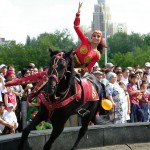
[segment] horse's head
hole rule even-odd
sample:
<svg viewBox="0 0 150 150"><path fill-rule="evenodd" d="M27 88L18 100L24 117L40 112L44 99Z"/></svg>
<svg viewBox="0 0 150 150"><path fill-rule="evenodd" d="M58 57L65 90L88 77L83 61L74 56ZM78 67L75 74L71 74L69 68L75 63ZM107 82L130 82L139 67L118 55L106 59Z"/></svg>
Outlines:
<svg viewBox="0 0 150 150"><path fill-rule="evenodd" d="M70 61L69 57L70 57L72 52L68 52L52 51L50 48L50 53L51 59L49 64L48 75L49 79L48 82L48 86L47 93L51 96L55 95L57 90L57 88L62 79L65 78L65 75L68 69L69 63L69 59Z"/></svg>

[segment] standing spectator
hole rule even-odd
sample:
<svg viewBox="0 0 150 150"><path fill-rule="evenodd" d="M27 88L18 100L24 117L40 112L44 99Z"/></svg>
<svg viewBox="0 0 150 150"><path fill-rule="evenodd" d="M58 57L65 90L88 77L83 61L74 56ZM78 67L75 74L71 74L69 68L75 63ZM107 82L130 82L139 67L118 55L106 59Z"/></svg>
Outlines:
<svg viewBox="0 0 150 150"><path fill-rule="evenodd" d="M109 81L108 81L106 77L107 75L107 70L104 68L102 68L101 72L103 73L102 78L100 81L102 83L106 86Z"/></svg>
<svg viewBox="0 0 150 150"><path fill-rule="evenodd" d="M98 112L96 116L96 119L95 124L108 124L109 122L108 117L109 119L108 114L109 116L109 111L103 109L102 105L100 105L100 107ZM103 76L103 73L99 71L95 71L94 73L93 71L93 74L99 82L99 86L101 90L100 94L99 92L100 101L101 99L100 104L101 104L101 102L102 100L106 98L105 85L104 84L100 82Z"/></svg>
<svg viewBox="0 0 150 150"><path fill-rule="evenodd" d="M117 81L118 83L121 82L123 74L121 71L117 71L119 72L116 72L117 77Z"/></svg>
<svg viewBox="0 0 150 150"><path fill-rule="evenodd" d="M5 108L7 107L8 103L12 103L13 105L13 109L16 110L17 105L16 96L14 92L13 93L13 88L11 87L7 87L7 92L4 94L4 98Z"/></svg>
<svg viewBox="0 0 150 150"><path fill-rule="evenodd" d="M108 72L113 72L114 70L114 65L111 63L107 63L105 66L106 70L108 70Z"/></svg>
<svg viewBox="0 0 150 150"><path fill-rule="evenodd" d="M148 103L150 100L150 94L147 90L147 87L148 85L146 81L143 81L140 86L140 89L142 93L139 97L139 104L142 110L143 110L144 116L144 122L147 122L148 120Z"/></svg>
<svg viewBox="0 0 150 150"><path fill-rule="evenodd" d="M91 72L98 71L100 71L101 70L98 63L97 61L93 67Z"/></svg>
<svg viewBox="0 0 150 150"><path fill-rule="evenodd" d="M27 101L29 102L27 102L28 106L27 111L27 121L29 121L31 117L31 113L33 110L37 110L38 112L40 104L40 100L38 96L36 97L32 100L32 102Z"/></svg>
<svg viewBox="0 0 150 150"><path fill-rule="evenodd" d="M127 86L129 82L129 76L130 72L128 68L125 68L122 70L123 74L121 81L122 82L124 83L126 87L127 87Z"/></svg>
<svg viewBox="0 0 150 150"><path fill-rule="evenodd" d="M140 92L142 91L138 90L137 83L137 76L136 74L132 74L130 77L130 82L127 86L127 90L129 94L130 98L131 106L131 112L130 117L131 123L138 121L139 122L143 122L144 120L144 115L142 110L139 105L139 102L137 98L138 95L142 93Z"/></svg>
<svg viewBox="0 0 150 150"><path fill-rule="evenodd" d="M3 76L0 74L0 102L3 102L3 95L6 91L5 85L5 81L3 80L5 80Z"/></svg>
<svg viewBox="0 0 150 150"><path fill-rule="evenodd" d="M27 125L27 112L28 106L27 97L30 93L32 88L33 88L33 84L24 84L26 85L22 85L24 91L21 101L21 105L22 119L22 128L24 129ZM22 77L26 77L30 75L31 75L31 71L29 69L25 68L24 67L21 71Z"/></svg>
<svg viewBox="0 0 150 150"><path fill-rule="evenodd" d="M15 110L15 111L19 125L18 130L20 133L21 129L21 98L24 91L21 85L14 85L16 86L12 86L13 93L17 96L16 97L17 106ZM7 83L9 81L13 81L16 77L15 72L12 70L8 70L6 75L7 77Z"/></svg>
<svg viewBox="0 0 150 150"><path fill-rule="evenodd" d="M118 65L116 65L114 69L114 73L121 72L122 72L122 67Z"/></svg>
<svg viewBox="0 0 150 150"><path fill-rule="evenodd" d="M146 62L145 65L145 71L149 74L147 76L148 86L148 90L150 93L150 62Z"/></svg>
<svg viewBox="0 0 150 150"><path fill-rule="evenodd" d="M133 66L135 73L139 68L140 70L140 65L138 64L134 64L134 66Z"/></svg>
<svg viewBox="0 0 150 150"><path fill-rule="evenodd" d="M1 64L0 67L0 71L5 79L6 79L7 67L5 64Z"/></svg>
<svg viewBox="0 0 150 150"><path fill-rule="evenodd" d="M117 80L117 75L115 73L111 72L110 71L107 75L107 77L109 81L109 82L106 86L106 98L110 100L112 102L113 106L112 112L110 114L110 119L115 123L122 123L123 117L122 119L123 115L122 105L123 103L123 89L118 85Z"/></svg>
<svg viewBox="0 0 150 150"><path fill-rule="evenodd" d="M122 103L123 111L123 123L129 122L130 120L130 100L129 95L127 91L124 83L123 82L119 82L120 87L124 90L123 97L123 105Z"/></svg>
<svg viewBox="0 0 150 150"><path fill-rule="evenodd" d="M38 70L38 72L40 72L44 71L43 67L39 67Z"/></svg>
<svg viewBox="0 0 150 150"><path fill-rule="evenodd" d="M9 65L8 67L7 65L7 70L12 71L16 72L15 71L15 69L14 65Z"/></svg>
<svg viewBox="0 0 150 150"><path fill-rule="evenodd" d="M7 111L4 116L4 120L9 123L12 124L13 124L14 128L13 127L10 131L10 129L5 131L5 134L13 133L14 135L16 128L17 130L18 124L16 115L13 110L14 110L13 107L14 109L14 105L12 103L8 103L7 106Z"/></svg>

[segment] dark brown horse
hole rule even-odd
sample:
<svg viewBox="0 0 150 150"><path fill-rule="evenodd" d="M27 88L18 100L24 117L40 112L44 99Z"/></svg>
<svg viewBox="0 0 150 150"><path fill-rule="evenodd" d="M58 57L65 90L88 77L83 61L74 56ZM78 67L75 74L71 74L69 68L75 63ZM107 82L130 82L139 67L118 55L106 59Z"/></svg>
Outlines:
<svg viewBox="0 0 150 150"><path fill-rule="evenodd" d="M31 130L43 120L47 120L49 116L53 127L52 133L49 139L44 146L43 150L50 150L53 143L63 130L66 122L71 115L76 113L78 109L79 110L85 108L89 113L82 118L82 125L75 143L71 149L73 150L76 149L81 139L84 135L88 128L89 122L93 120L95 116L100 104L99 99L97 94L101 92L98 85L97 81L93 75L88 75L84 78L82 78L79 82L76 78L74 70L74 63L71 52L61 52L51 51L51 58L47 75L47 80L45 86L41 89L41 93L39 97L40 97L42 102L40 111L38 113L30 125L29 125L23 130L19 150L23 150L29 134ZM81 104L83 108L81 109ZM86 92L84 91L86 88Z"/></svg>

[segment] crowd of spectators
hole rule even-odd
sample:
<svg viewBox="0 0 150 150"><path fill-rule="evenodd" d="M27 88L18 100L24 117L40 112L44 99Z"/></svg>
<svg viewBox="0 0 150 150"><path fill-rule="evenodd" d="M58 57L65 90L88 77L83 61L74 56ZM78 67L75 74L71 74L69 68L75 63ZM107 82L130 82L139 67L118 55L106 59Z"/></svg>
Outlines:
<svg viewBox="0 0 150 150"><path fill-rule="evenodd" d="M150 62L146 62L144 67L139 67L141 66L137 64L133 65L135 66L122 68L121 66L112 64L113 63L107 63L103 69L99 67L97 62L92 69L92 74L96 77L99 82L99 85L104 91L99 95L103 101L104 97L112 102L113 108L109 111L105 111L101 106L99 112L96 116L107 116L107 121L113 123L118 123L141 122L150 122ZM23 128L25 128L27 124L29 124L38 112L40 104L40 100L37 96L31 103L27 101L26 97L31 91L35 86L37 84L30 83L23 85L17 85L9 87L5 87L5 83L13 80L16 78L24 77L40 72L44 70L42 67L36 68L35 64L29 63L27 67L18 72L15 70L15 66L11 65L7 66L4 64L0 64L0 134L8 134L12 133L21 132ZM48 128L52 128L52 125L48 122L42 121L34 130L40 130Z"/></svg>
<svg viewBox="0 0 150 150"><path fill-rule="evenodd" d="M100 68L97 63L93 68L93 72L92 72L100 82L102 84L105 86L105 97L102 98L105 99L111 100L113 107L109 112L108 110L108 117L112 124L113 123L123 123L132 122L130 123L137 122L150 122L150 63L146 62L144 67L140 67L140 65L136 64L132 67L128 67L122 68L121 66L117 65L116 66L111 63L107 63L104 68Z"/></svg>
<svg viewBox="0 0 150 150"><path fill-rule="evenodd" d="M34 63L30 63L27 67L22 69L22 70L17 72L15 69L15 66L12 65L8 66L4 65L6 64L1 64L0 67L0 134L2 135L7 134L11 134L22 131L22 129L26 127L28 123L30 123L35 115L32 115L38 112L40 104L40 100L37 96L32 102L28 102L26 97L31 91L34 87L35 85L32 83L30 83L22 85L16 85L9 87L5 87L5 83L9 81L13 81L14 79L24 77L43 71L43 67L36 68ZM52 128L51 124L48 122L41 122L35 129L35 130L39 130L47 128Z"/></svg>

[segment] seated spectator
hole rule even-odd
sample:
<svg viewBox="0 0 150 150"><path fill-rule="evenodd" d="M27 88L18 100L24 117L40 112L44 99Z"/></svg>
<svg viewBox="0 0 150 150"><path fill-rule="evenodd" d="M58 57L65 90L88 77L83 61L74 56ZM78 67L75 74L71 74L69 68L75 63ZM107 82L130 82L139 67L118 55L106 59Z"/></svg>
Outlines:
<svg viewBox="0 0 150 150"><path fill-rule="evenodd" d="M2 102L0 102L0 135L3 134L5 134L7 130L12 131L14 128L14 124L12 123L8 123L10 122L5 121L4 117L6 116L7 110L4 109L4 103Z"/></svg>
<svg viewBox="0 0 150 150"><path fill-rule="evenodd" d="M9 123L12 124L13 124L14 127L10 130L8 130L7 129L6 134L9 133L15 133L16 128L17 130L18 124L16 115L13 110L14 106L12 103L8 103L7 106L7 111L4 116L4 120Z"/></svg>

